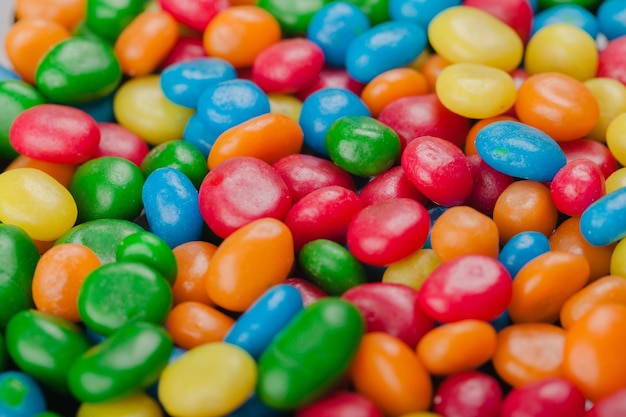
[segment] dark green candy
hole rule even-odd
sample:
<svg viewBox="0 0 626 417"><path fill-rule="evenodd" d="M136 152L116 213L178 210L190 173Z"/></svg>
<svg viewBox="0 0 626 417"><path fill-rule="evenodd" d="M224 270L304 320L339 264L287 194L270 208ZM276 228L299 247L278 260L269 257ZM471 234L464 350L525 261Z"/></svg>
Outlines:
<svg viewBox="0 0 626 417"><path fill-rule="evenodd" d="M591 9L595 8L600 2L600 0L538 0L539 9L545 9L561 5L573 5Z"/></svg>
<svg viewBox="0 0 626 417"><path fill-rule="evenodd" d="M56 316L34 310L26 310L15 315L7 325L6 334L7 351L19 368L52 389L62 392L68 392L67 374L76 359L91 347L90 343L84 334L74 323Z"/></svg>
<svg viewBox="0 0 626 417"><path fill-rule="evenodd" d="M375 176L384 172L392 166L400 155L401 146L399 137L392 129L380 122L370 117L364 116L343 116L331 125L326 137L326 145L330 158L340 167L351 174L364 177Z"/></svg>
<svg viewBox="0 0 626 417"><path fill-rule="evenodd" d="M78 208L78 221L82 222L100 219L116 219L133 220L140 214L143 207L142 197L142 191L144 180L141 170L133 163L123 158L109 156L93 159L83 164L78 168L73 176L68 189L73 196Z"/></svg>
<svg viewBox="0 0 626 417"><path fill-rule="evenodd" d="M301 34L306 34L307 28L311 19L316 12L332 1L330 0L258 0L258 6L266 10L274 16L278 21L285 33L294 35Z"/></svg>
<svg viewBox="0 0 626 417"><path fill-rule="evenodd" d="M0 158L8 160L12 160L19 155L10 143L9 134L11 125L17 116L27 109L46 102L44 97L34 88L25 82L13 80L0 81Z"/></svg>
<svg viewBox="0 0 626 417"><path fill-rule="evenodd" d="M343 246L333 241L323 239L319 239L310 242L303 246L299 254L299 263L308 278L318 286L330 295L341 295L349 289L356 286L367 282L367 276L364 266Z"/></svg>
<svg viewBox="0 0 626 417"><path fill-rule="evenodd" d="M87 0L85 23L91 32L109 41L115 41L120 34L133 20L138 15L144 10L145 0Z"/></svg>
<svg viewBox="0 0 626 417"><path fill-rule="evenodd" d="M106 96L115 90L122 78L121 68L111 46L102 41L81 37L72 37L57 44L43 57L38 66L35 77L36 85L46 98L60 104L78 104L90 102Z"/></svg>
<svg viewBox="0 0 626 417"><path fill-rule="evenodd" d="M68 376L70 389L73 395L81 402L99 402L112 400L139 392L156 382L160 374L168 363L173 348L173 344L167 333L160 327L151 323L137 322L123 327L101 343L87 351L74 362Z"/></svg>
<svg viewBox="0 0 626 417"><path fill-rule="evenodd" d="M172 286L175 282L178 271L176 258L172 250L164 240L152 233L148 232L139 232L125 238L117 247L116 256L117 261L139 262L154 268L166 278Z"/></svg>
<svg viewBox="0 0 626 417"><path fill-rule="evenodd" d="M174 168L186 175L196 188L199 188L204 178L208 172L207 160L199 149L191 143L180 140L163 143L157 146L148 153L142 162L141 169L146 178L157 169L167 167Z"/></svg>
<svg viewBox="0 0 626 417"><path fill-rule="evenodd" d="M83 283L78 298L78 307L80 316L85 324L92 330L103 335L109 335L128 323L142 321L159 324L164 321L172 305L173 299L172 292L168 282L157 270L141 263L135 262L117 262L100 266L89 274Z"/></svg>
<svg viewBox="0 0 626 417"><path fill-rule="evenodd" d="M2 372L5 370L7 363L7 352L5 344L5 341L2 335L2 333L0 333L0 372Z"/></svg>
<svg viewBox="0 0 626 417"><path fill-rule="evenodd" d="M260 399L267 405L273 408L285 410L294 410L321 398L334 388L345 374L357 353L365 327L362 316L355 306L344 300L332 296L313 303L300 312L274 339L260 358L257 391Z"/></svg>
<svg viewBox="0 0 626 417"><path fill-rule="evenodd" d="M347 0L352 3L358 7L369 17L370 23L374 26L389 20L389 16L388 7L389 0Z"/></svg>

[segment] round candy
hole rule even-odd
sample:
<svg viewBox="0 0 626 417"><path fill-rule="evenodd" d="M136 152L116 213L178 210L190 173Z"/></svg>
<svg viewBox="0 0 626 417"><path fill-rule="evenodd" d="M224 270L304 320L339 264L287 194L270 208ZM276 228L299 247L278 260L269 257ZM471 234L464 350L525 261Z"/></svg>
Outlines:
<svg viewBox="0 0 626 417"><path fill-rule="evenodd" d="M585 410L585 398L579 389L571 382L563 378L548 378L528 384L524 386L516 388L507 395L502 404L502 410L500 415L503 417L513 417L523 413L530 417L548 417L558 415L565 415L573 417L582 417Z"/></svg>
<svg viewBox="0 0 626 417"><path fill-rule="evenodd" d="M383 273L382 282L403 284L416 290L420 289L423 283L434 269L438 267L441 263L434 251L431 249L420 249L413 254L395 263L388 266Z"/></svg>
<svg viewBox="0 0 626 417"><path fill-rule="evenodd" d="M314 0L306 2L292 2L286 3L281 0L258 0L258 6L264 9L273 15L278 21L284 32L291 35L306 33L309 23L315 13L329 3L329 0Z"/></svg>
<svg viewBox="0 0 626 417"><path fill-rule="evenodd" d="M43 393L35 380L25 373L16 371L8 371L0 373L0 391L2 394L0 397L0 413L13 417L30 417L42 413L46 410L46 400Z"/></svg>
<svg viewBox="0 0 626 417"><path fill-rule="evenodd" d="M549 25L559 23L567 23L579 27L589 34L594 39L597 37L599 29L599 22L592 12L570 1L569 4L565 3L548 8L538 13L534 16L532 29L534 34L541 29Z"/></svg>
<svg viewBox="0 0 626 417"><path fill-rule="evenodd" d="M474 185L473 185L471 194L464 204L471 207L488 216L492 216L495 205L498 198L507 187L514 182L514 178L508 175L496 170L490 166L477 154L467 154L467 147L466 149L467 159L470 165L472 172Z"/></svg>
<svg viewBox="0 0 626 417"><path fill-rule="evenodd" d="M413 184L406 175L401 166L395 166L374 178L369 182L360 190L359 195L365 207L376 203L399 198L409 198L425 205L428 200Z"/></svg>
<svg viewBox="0 0 626 417"><path fill-rule="evenodd" d="M600 198L605 195L605 190L604 177L599 167L593 162L589 160L581 159L567 163L554 177L550 186L551 192L551 196L556 208L561 212L570 216L579 217L588 206Z"/></svg>
<svg viewBox="0 0 626 417"><path fill-rule="evenodd" d="M507 241L500 251L498 259L507 269L513 279L525 264L542 254L548 252L551 248L549 240L545 235L538 232L530 231L517 234Z"/></svg>
<svg viewBox="0 0 626 417"><path fill-rule="evenodd" d="M146 142L136 134L116 123L104 122L98 124L100 132L100 140L98 149L94 155L95 158L103 156L117 156L128 160L140 167L143 160L149 152L149 148Z"/></svg>
<svg viewBox="0 0 626 417"><path fill-rule="evenodd" d="M534 13L531 5L532 1L526 0L507 0L503 2L499 0L467 0L462 4L465 6L475 7L484 11L492 15L502 21L515 30L515 31L525 45L528 40L534 22Z"/></svg>
<svg viewBox="0 0 626 417"><path fill-rule="evenodd" d="M191 301L187 301L178 304L170 311L165 322L165 327L176 346L185 349L190 349L208 343L222 341L229 330L236 321L224 313L213 307L197 302Z"/></svg>
<svg viewBox="0 0 626 417"><path fill-rule="evenodd" d="M626 160L626 143L623 131L623 127L626 126L626 117L621 114L615 117L608 125L606 132L606 143L611 153L622 165Z"/></svg>
<svg viewBox="0 0 626 417"><path fill-rule="evenodd" d="M502 403L502 390L497 380L487 374L476 371L468 371L449 376L443 381L435 393L433 409L443 416L449 415L450 416L467 417L480 415L482 417L500 417L500 411Z"/></svg>
<svg viewBox="0 0 626 417"><path fill-rule="evenodd" d="M377 117L386 105L400 98L421 95L429 92L429 87L425 76L421 73L411 68L396 68L382 73L369 82L363 90L361 94L362 99L371 111L373 116Z"/></svg>
<svg viewBox="0 0 626 417"><path fill-rule="evenodd" d="M607 136L608 130L608 126L623 113L626 112L626 86L615 79L599 77L587 80L584 84L592 93L597 100L600 110L600 116L598 122L594 128L587 136L587 137L600 142L606 142L609 140Z"/></svg>
<svg viewBox="0 0 626 417"><path fill-rule="evenodd" d="M598 9L597 14L598 23L600 31L604 35L610 40L614 39L626 34L626 22L624 19L623 14L626 10L620 1L611 0L602 2L602 3Z"/></svg>
<svg viewBox="0 0 626 417"><path fill-rule="evenodd" d="M165 241L154 234L149 232L139 232L126 237L118 245L116 251L116 262L138 262L154 268L165 277L172 286L175 283L178 270L176 260L172 250Z"/></svg>
<svg viewBox="0 0 626 417"><path fill-rule="evenodd" d="M202 241L191 241L179 245L173 248L173 253L176 259L178 273L176 277L176 281L172 288L174 305L184 301L196 301L210 306L212 302L208 296L204 283L204 278L210 262L218 246L211 243Z"/></svg>
<svg viewBox="0 0 626 417"><path fill-rule="evenodd" d="M626 188L620 188L608 194L607 194L592 204L583 212L580 222L580 229L585 239L593 245L598 246L607 245L620 240L626 236L626 219L618 214L625 210L626 200Z"/></svg>
<svg viewBox="0 0 626 417"><path fill-rule="evenodd" d="M626 81L626 74L623 73L624 57L623 52L626 45L626 38L620 37L607 42L609 43L600 51L599 58L597 77L606 77L615 79L623 83Z"/></svg>
<svg viewBox="0 0 626 417"><path fill-rule="evenodd" d="M189 0L185 1L175 0L160 0L159 4L163 10L169 13L180 23L196 31L202 32L211 21L221 12L227 9L230 5L229 0Z"/></svg>
<svg viewBox="0 0 626 417"><path fill-rule="evenodd" d="M114 42L123 30L143 11L144 3L140 0L126 0L121 2L117 2L109 0L97 0L88 2L86 6L84 23L89 31L102 38L108 41Z"/></svg>
<svg viewBox="0 0 626 417"><path fill-rule="evenodd" d="M420 25L426 28L435 16L447 8L461 5L462 0L442 0L434 2L419 0L389 0L389 13L392 20L407 20Z"/></svg>
<svg viewBox="0 0 626 417"><path fill-rule="evenodd" d="M143 160L140 166L145 178L149 177L152 173L158 169L167 167L176 169L186 176L192 182L196 188L199 188L208 171L206 159L200 150L196 146L186 141L176 140L163 143L151 149Z"/></svg>
<svg viewBox="0 0 626 417"><path fill-rule="evenodd" d="M626 411L626 389L621 389L612 394L605 397L601 400L594 403L592 407L586 412L585 417L610 417L616 413L620 414Z"/></svg>
<svg viewBox="0 0 626 417"><path fill-rule="evenodd" d="M361 394L349 391L338 391L312 404L306 406L298 410L295 416L301 417L384 417L377 406L367 397Z"/></svg>
<svg viewBox="0 0 626 417"><path fill-rule="evenodd" d="M128 397L117 400L100 403L82 403L78 409L76 417L127 417L131 416L138 417L162 417L163 413L158 403L152 398L146 394L142 393L138 393ZM55 416L39 415L36 417L53 417Z"/></svg>

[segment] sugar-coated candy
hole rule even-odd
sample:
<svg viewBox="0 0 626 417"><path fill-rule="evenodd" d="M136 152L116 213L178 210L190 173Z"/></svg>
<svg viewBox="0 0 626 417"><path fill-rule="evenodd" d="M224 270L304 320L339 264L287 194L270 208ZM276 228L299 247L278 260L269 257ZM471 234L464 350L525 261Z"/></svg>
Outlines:
<svg viewBox="0 0 626 417"><path fill-rule="evenodd" d="M182 137L184 141L193 145L200 150L204 157L207 158L214 143L219 135L220 134L212 132L202 120L198 113L196 111L188 120L186 125L185 125Z"/></svg>
<svg viewBox="0 0 626 417"><path fill-rule="evenodd" d="M534 19L532 5L532 1L526 0L507 0L503 1L495 0L467 0L463 2L464 6L474 7L484 11L494 16L512 28L520 38L525 45L530 37L531 30L534 24Z"/></svg>
<svg viewBox="0 0 626 417"><path fill-rule="evenodd" d="M515 181L513 177L496 170L490 166L477 154L469 154L466 147L466 157L472 171L473 183L472 191L469 197L465 200L464 204L473 208L491 217L498 198L509 185Z"/></svg>
<svg viewBox="0 0 626 417"><path fill-rule="evenodd" d="M570 216L579 217L589 205L605 195L605 190L604 177L599 167L593 161L582 159L572 161L559 170L552 180L550 187L552 199L557 209L561 212Z"/></svg>
<svg viewBox="0 0 626 417"><path fill-rule="evenodd" d="M601 142L607 142L608 127L612 122L618 118L620 114L626 112L626 86L613 78L596 77L585 81L584 84L591 92L597 100L600 111L600 116L596 125L592 131L586 137Z"/></svg>
<svg viewBox="0 0 626 417"><path fill-rule="evenodd" d="M296 1L288 3L285 3L280 0L258 0L258 6L264 9L272 15L279 23L283 31L287 35L305 34L309 23L316 11L320 9L330 2L329 0Z"/></svg>
<svg viewBox="0 0 626 417"><path fill-rule="evenodd" d="M144 9L144 2L140 0L126 0L121 2L117 2L109 0L95 0L86 2L85 17L84 23L89 31L93 33L107 41L114 42L120 34Z"/></svg>
<svg viewBox="0 0 626 417"><path fill-rule="evenodd" d="M185 349L190 349L208 343L222 341L229 330L236 321L223 312L212 306L193 301L185 301L178 304L170 310L166 319L165 324L168 334L176 346Z"/></svg>
<svg viewBox="0 0 626 417"><path fill-rule="evenodd" d="M0 157L10 159L17 157L18 153L10 142L10 131L13 121L24 111L29 108L46 103L45 99L38 90L27 84L21 81L15 80L5 80L0 82L0 105L3 110L3 115L0 121Z"/></svg>
<svg viewBox="0 0 626 417"><path fill-rule="evenodd" d="M154 234L149 232L139 232L126 237L118 244L116 251L116 261L126 261L143 263L154 268L165 277L172 286L175 283L178 270L176 260L172 250L165 241Z"/></svg>
<svg viewBox="0 0 626 417"><path fill-rule="evenodd" d="M289 278L284 281L284 284L290 285L297 289L300 293L305 307L329 295L317 286L306 279L300 278Z"/></svg>
<svg viewBox="0 0 626 417"><path fill-rule="evenodd" d="M541 11L533 17L532 34L551 24L560 23L567 23L579 27L589 34L594 40L597 36L599 31L599 23L593 13L577 4L570 3L557 5Z"/></svg>
<svg viewBox="0 0 626 417"><path fill-rule="evenodd" d="M606 46L600 51L598 61L598 70L596 75L599 77L607 77L615 79L623 83L626 81L626 77L622 70L624 63L624 57L623 52L626 45L626 37L619 37L608 42Z"/></svg>
<svg viewBox="0 0 626 417"><path fill-rule="evenodd" d="M501 416L506 417L511 417L521 413L534 417L547 417L561 414L574 417L583 417L585 410L585 399L582 393L573 383L566 379L561 377L552 377L528 384L522 387L518 387L508 393L502 404Z"/></svg>
<svg viewBox="0 0 626 417"><path fill-rule="evenodd" d="M135 165L140 166L143 160L149 152L149 147L143 139L129 130L116 123L108 122L100 122L98 126L100 133L100 141L97 149L94 155L95 158L103 156L117 156L128 160L134 163Z"/></svg>
<svg viewBox="0 0 626 417"><path fill-rule="evenodd" d="M473 415L479 415L483 417L499 417L503 396L502 389L495 378L485 373L477 371L466 371L447 377L441 384L435 393L433 409L442 416L451 415L462 417L469 417ZM464 395L470 389L473 395Z"/></svg>
<svg viewBox="0 0 626 417"><path fill-rule="evenodd" d="M367 206L379 202L390 200L397 198L407 198L412 199L422 204L426 204L428 200L415 186L409 179L401 166L394 166L383 173L375 177L362 188L359 192L359 196L364 205Z"/></svg>
<svg viewBox="0 0 626 417"><path fill-rule="evenodd" d="M170 14L180 23L188 27L197 31L202 32L211 21L221 12L225 10L230 6L228 0L189 0L185 1L175 0L159 0L159 4L162 9Z"/></svg>
<svg viewBox="0 0 626 417"><path fill-rule="evenodd" d="M208 305L212 305L212 302L208 296L204 283L204 277L210 262L217 248L214 244L204 241L196 240L180 244L172 249L176 261L178 272L176 277L176 281L172 287L173 299L174 306L184 301L196 301Z"/></svg>
<svg viewBox="0 0 626 417"><path fill-rule="evenodd" d="M176 140L165 142L150 149L140 163L140 167L145 178L147 178L155 171L160 168L173 168L179 171L187 177L193 184L197 188L199 188L204 178L208 172L206 158L198 148L193 144L186 141Z"/></svg>
<svg viewBox="0 0 626 417"><path fill-rule="evenodd" d="M507 241L500 251L498 259L508 270L513 279L525 264L542 254L548 252L551 248L548 238L544 234L534 231L530 231L517 234Z"/></svg>
<svg viewBox="0 0 626 417"><path fill-rule="evenodd" d="M417 251L413 254L388 266L385 270L382 277L382 282L402 284L419 291L423 283L433 270L441 264L441 263L434 250L424 248Z"/></svg>
<svg viewBox="0 0 626 417"><path fill-rule="evenodd" d="M41 389L35 380L26 373L18 371L5 371L0 374L0 392L2 392L0 399L0 413L13 417L28 417L42 413L46 410L46 400Z"/></svg>
<svg viewBox="0 0 626 417"><path fill-rule="evenodd" d="M610 40L626 35L626 23L622 16L625 10L624 4L619 1L613 0L606 0L600 5L597 12L597 19L600 32Z"/></svg>
<svg viewBox="0 0 626 417"><path fill-rule="evenodd" d="M426 28L435 16L447 8L461 5L462 0L445 0L434 2L419 0L389 0L389 13L392 20L407 20L420 25Z"/></svg>
<svg viewBox="0 0 626 417"><path fill-rule="evenodd" d="M580 228L583 235L588 242L596 246L601 246L616 242L622 239L626 234L626 219L618 214L622 212L626 203L626 188L621 188L607 194L593 203L582 213L580 223Z"/></svg>

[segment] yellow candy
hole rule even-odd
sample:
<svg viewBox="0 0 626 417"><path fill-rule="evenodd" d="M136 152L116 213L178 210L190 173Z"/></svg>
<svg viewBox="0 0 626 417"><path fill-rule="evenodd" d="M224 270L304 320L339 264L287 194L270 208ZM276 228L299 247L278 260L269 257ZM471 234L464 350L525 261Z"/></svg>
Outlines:
<svg viewBox="0 0 626 417"><path fill-rule="evenodd" d="M549 25L538 31L530 40L527 45L524 62L526 71L531 74L550 72L559 72L570 76L580 81L585 81L595 76L598 63L598 52L594 39L583 30L573 25L563 23Z"/></svg>
<svg viewBox="0 0 626 417"><path fill-rule="evenodd" d="M493 16L479 9L465 6L458 6L449 8L438 14L431 22L428 28L428 36L433 49L446 60L451 63L468 62L492 66L509 72L518 67L522 59L523 51L523 43L517 34L512 28Z"/></svg>
<svg viewBox="0 0 626 417"><path fill-rule="evenodd" d="M622 239L615 247L612 254L610 264L610 275L616 275L621 276L626 278L626 239Z"/></svg>
<svg viewBox="0 0 626 417"><path fill-rule="evenodd" d="M600 116L597 124L591 132L586 137L602 142L606 142L606 131L608 126L613 119L622 113L626 112L626 87L620 82L614 79L601 77L602 78L593 78L584 82L585 86L592 92L598 103L600 110Z"/></svg>
<svg viewBox="0 0 626 417"><path fill-rule="evenodd" d="M31 168L20 168L0 173L0 222L21 227L35 240L50 241L55 240L68 230L73 227L77 217L77 206L70 192L51 176L37 169Z"/></svg>
<svg viewBox="0 0 626 417"><path fill-rule="evenodd" d="M121 86L114 97L114 113L118 123L127 128L141 137L150 144L157 145L167 141L181 139L188 120L193 115L194 110L174 104L165 97L162 91L158 74L144 77L138 77L130 80Z"/></svg>
<svg viewBox="0 0 626 417"><path fill-rule="evenodd" d="M236 346L224 343L219 342L205 344L190 350L178 360L166 367L160 378L158 395L161 403L167 412L174 417L214 417L226 415L238 408L248 399L255 389L257 378L257 369L255 361L248 353Z"/></svg>
<svg viewBox="0 0 626 417"><path fill-rule="evenodd" d="M85 403L81 404L76 417L162 417L163 414L157 402L147 395L143 393L139 393L130 397L118 400L101 403Z"/></svg>
<svg viewBox="0 0 626 417"><path fill-rule="evenodd" d="M453 112L468 118L481 119L492 117L503 113L514 105L517 93L515 84L511 76L502 70L484 65L467 63L451 64L443 70L436 81L436 94L444 106Z"/></svg>
<svg viewBox="0 0 626 417"><path fill-rule="evenodd" d="M299 121L300 114L302 106L302 102L297 98L293 96L289 95L277 94L268 94L268 98L270 103L270 109L271 113L276 113L285 115L297 122Z"/></svg>
<svg viewBox="0 0 626 417"><path fill-rule="evenodd" d="M605 181L606 192L607 194L614 191L618 189L626 186L626 168L620 168L612 173Z"/></svg>
<svg viewBox="0 0 626 417"><path fill-rule="evenodd" d="M607 127L606 136L606 143L610 151L621 165L626 165L626 113L623 113L612 120Z"/></svg>
<svg viewBox="0 0 626 417"><path fill-rule="evenodd" d="M413 254L399 261L388 266L385 270L382 279L383 282L390 283L394 283L406 285L418 291L426 279L435 268L440 265L440 261L433 249L422 249L417 251Z"/></svg>

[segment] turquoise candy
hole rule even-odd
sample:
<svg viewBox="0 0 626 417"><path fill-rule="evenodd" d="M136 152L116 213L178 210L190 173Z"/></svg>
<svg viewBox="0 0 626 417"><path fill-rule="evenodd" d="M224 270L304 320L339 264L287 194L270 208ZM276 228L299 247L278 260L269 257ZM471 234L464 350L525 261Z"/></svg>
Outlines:
<svg viewBox="0 0 626 417"><path fill-rule="evenodd" d="M46 401L41 389L35 380L25 373L14 371L0 372L0 416L7 417L31 417L46 410Z"/></svg>
<svg viewBox="0 0 626 417"><path fill-rule="evenodd" d="M590 205L582 214L580 220L580 229L583 236L589 243L595 246L604 246L618 241L626 237L626 188L620 188L607 194Z"/></svg>

